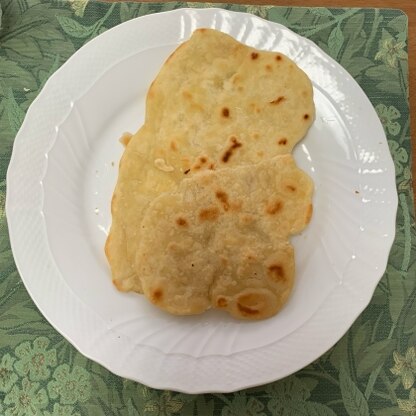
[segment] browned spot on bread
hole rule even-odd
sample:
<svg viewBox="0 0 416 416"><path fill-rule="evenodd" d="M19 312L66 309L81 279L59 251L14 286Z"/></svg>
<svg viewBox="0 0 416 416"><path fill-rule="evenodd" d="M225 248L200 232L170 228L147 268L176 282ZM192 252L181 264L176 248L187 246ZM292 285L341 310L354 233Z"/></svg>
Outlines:
<svg viewBox="0 0 416 416"><path fill-rule="evenodd" d="M199 156L199 161L203 164L207 162L207 158L205 156L201 156L200 158Z"/></svg>
<svg viewBox="0 0 416 416"><path fill-rule="evenodd" d="M220 298L217 298L217 306L221 308L226 307L227 307L228 303L226 298L222 297L218 297Z"/></svg>
<svg viewBox="0 0 416 416"><path fill-rule="evenodd" d="M267 64L265 67L266 71L271 72L273 71L273 69L271 65Z"/></svg>
<svg viewBox="0 0 416 416"><path fill-rule="evenodd" d="M265 300L264 296L259 294L253 293L247 293L240 295L237 299L237 307L242 314L246 316L258 314L262 312L262 308L264 308L265 304Z"/></svg>
<svg viewBox="0 0 416 416"><path fill-rule="evenodd" d="M251 54L251 58L252 60L256 60L258 58L259 54L256 52L252 52Z"/></svg>
<svg viewBox="0 0 416 416"><path fill-rule="evenodd" d="M214 163L210 163L209 168L210 170L214 170L215 168L215 167Z"/></svg>
<svg viewBox="0 0 416 416"><path fill-rule="evenodd" d="M219 209L216 207L208 207L210 208L201 209L199 212L199 219L202 221L213 221L217 219L219 217L220 213Z"/></svg>
<svg viewBox="0 0 416 416"><path fill-rule="evenodd" d="M151 300L153 303L157 303L161 301L163 297L163 290L159 288L154 290L151 295Z"/></svg>
<svg viewBox="0 0 416 416"><path fill-rule="evenodd" d="M193 102L191 105L191 109L197 111L202 111L200 112L204 111L204 107L201 105L197 103Z"/></svg>
<svg viewBox="0 0 416 416"><path fill-rule="evenodd" d="M244 315L255 315L259 313L259 310L256 309L239 303L240 302L237 302L237 306L240 312Z"/></svg>
<svg viewBox="0 0 416 416"><path fill-rule="evenodd" d="M285 138L281 138L280 140L279 138L278 144L281 145L286 145L287 143L287 139Z"/></svg>
<svg viewBox="0 0 416 416"><path fill-rule="evenodd" d="M179 252L180 251L180 247L177 243L173 242L170 242L167 247L169 251L175 252Z"/></svg>
<svg viewBox="0 0 416 416"><path fill-rule="evenodd" d="M233 47L233 51L236 53L246 48L246 46L241 44L237 44Z"/></svg>
<svg viewBox="0 0 416 416"><path fill-rule="evenodd" d="M306 218L305 220L307 225L310 221L313 213L313 208L312 204L309 204L306 214Z"/></svg>
<svg viewBox="0 0 416 416"><path fill-rule="evenodd" d="M178 226L187 227L188 225L188 223L186 219L181 217L179 217L176 219L176 223Z"/></svg>
<svg viewBox="0 0 416 416"><path fill-rule="evenodd" d="M221 261L221 263L224 268L228 265L228 261L227 257L223 256L220 255L219 257Z"/></svg>
<svg viewBox="0 0 416 416"><path fill-rule="evenodd" d="M242 202L240 201L234 201L236 202L231 202L230 205L230 210L235 211L240 211L242 206Z"/></svg>
<svg viewBox="0 0 416 416"><path fill-rule="evenodd" d="M310 116L308 115L310 114L304 114L303 118L306 120L308 120Z"/></svg>
<svg viewBox="0 0 416 416"><path fill-rule="evenodd" d="M193 96L192 93L186 90L185 90L181 92L183 96L188 102L189 107L191 110L198 111L204 111L204 107L199 103L195 101Z"/></svg>
<svg viewBox="0 0 416 416"><path fill-rule="evenodd" d="M249 105L249 109L254 112L259 113L260 111L261 110L257 107L256 103L250 103Z"/></svg>
<svg viewBox="0 0 416 416"><path fill-rule="evenodd" d="M188 169L184 171L184 173L185 175L189 173L190 171L190 169Z"/></svg>
<svg viewBox="0 0 416 416"><path fill-rule="evenodd" d="M222 116L226 118L228 118L230 116L230 112L228 108L226 107L225 106L222 110Z"/></svg>
<svg viewBox="0 0 416 416"><path fill-rule="evenodd" d="M249 253L245 255L245 257L247 260L252 262L253 261L257 260L256 256L254 255L255 254Z"/></svg>
<svg viewBox="0 0 416 416"><path fill-rule="evenodd" d="M271 104L278 104L285 100L285 97L281 96L280 96L274 100L269 103Z"/></svg>
<svg viewBox="0 0 416 416"><path fill-rule="evenodd" d="M241 80L241 76L237 74L235 74L232 78L232 83L235 84L239 83Z"/></svg>
<svg viewBox="0 0 416 416"><path fill-rule="evenodd" d="M277 54L275 58L277 61L281 61L283 59L281 55L279 54Z"/></svg>
<svg viewBox="0 0 416 416"><path fill-rule="evenodd" d="M242 143L238 142L237 138L234 136L232 136L230 140L231 141L231 145L230 146L225 152L222 157L222 161L225 163L227 163L234 151L236 149L242 146Z"/></svg>
<svg viewBox="0 0 416 416"><path fill-rule="evenodd" d="M173 139L170 143L170 148L174 151L178 150L177 149L177 146L175 141Z"/></svg>
<svg viewBox="0 0 416 416"><path fill-rule="evenodd" d="M296 187L292 185L286 185L286 189L292 192L295 192L296 191Z"/></svg>
<svg viewBox="0 0 416 416"><path fill-rule="evenodd" d="M252 215L248 214L242 214L240 218L241 221L243 225L247 225L251 224L254 220L254 217Z"/></svg>
<svg viewBox="0 0 416 416"><path fill-rule="evenodd" d="M284 281L286 280L284 268L279 264L273 264L268 267L268 271L269 277L273 280L277 282Z"/></svg>
<svg viewBox="0 0 416 416"><path fill-rule="evenodd" d="M223 191L220 190L215 193L216 197L222 204L225 211L228 211L230 207L228 201L228 195Z"/></svg>
<svg viewBox="0 0 416 416"><path fill-rule="evenodd" d="M280 201L275 201L273 202L269 202L266 207L266 212L271 215L273 215L277 213L282 209L283 205L284 204Z"/></svg>
<svg viewBox="0 0 416 416"><path fill-rule="evenodd" d="M201 166L197 164L191 167L193 168L191 169L195 170L199 170L201 167Z"/></svg>

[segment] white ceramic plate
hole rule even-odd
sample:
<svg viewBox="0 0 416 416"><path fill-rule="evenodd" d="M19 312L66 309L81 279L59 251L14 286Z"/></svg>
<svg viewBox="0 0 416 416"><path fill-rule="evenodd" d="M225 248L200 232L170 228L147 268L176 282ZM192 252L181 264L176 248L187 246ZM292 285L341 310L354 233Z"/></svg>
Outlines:
<svg viewBox="0 0 416 416"><path fill-rule="evenodd" d="M8 174L7 212L12 246L17 265L28 292L50 323L84 354L119 375L139 381L156 388L164 388L193 393L217 391L227 392L272 381L293 373L321 355L341 337L369 302L375 287L384 271L394 235L397 201L394 168L383 129L370 102L352 77L314 44L284 27L250 15L215 9L182 9L139 18L120 25L89 42L52 76L31 107L16 139ZM110 222L110 201L117 175L118 161L123 149L117 140L124 131L136 131L143 121L145 93L163 62L179 43L187 39L196 27L212 27L230 34L240 41L260 49L282 51L298 63L313 81L317 115L314 125L295 151L297 163L312 176L316 186L313 221L303 234L294 238L297 272L296 287L288 305L276 317L260 322L239 322L218 311L192 317L174 317L159 311L139 295L120 293L113 287L103 249Z"/></svg>

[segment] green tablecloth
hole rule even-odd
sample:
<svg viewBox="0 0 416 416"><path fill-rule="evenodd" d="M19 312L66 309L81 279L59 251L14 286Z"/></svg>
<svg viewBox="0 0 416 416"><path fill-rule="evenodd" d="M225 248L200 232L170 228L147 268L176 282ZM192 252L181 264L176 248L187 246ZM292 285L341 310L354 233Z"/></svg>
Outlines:
<svg viewBox="0 0 416 416"><path fill-rule="evenodd" d="M249 12L285 25L298 33L311 39L339 62L352 74L368 95L383 123L395 163L399 203L396 237L385 274L377 288L370 305L336 346L303 370L285 379L263 386L231 394L190 395L150 389L138 383L118 377L81 355L48 324L29 297L16 270L10 247L4 210L6 186L5 178L14 138L29 106L51 74L79 48L93 37L122 22L141 15L187 6L202 7L197 3L108 4L83 0L0 0L1 7L0 52L0 415L61 415L222 415L227 416L298 415L327 416L333 415L368 416L416 415L416 237L413 208L410 162L410 135L408 97L407 17L399 10L297 8L220 5L226 9Z"/></svg>

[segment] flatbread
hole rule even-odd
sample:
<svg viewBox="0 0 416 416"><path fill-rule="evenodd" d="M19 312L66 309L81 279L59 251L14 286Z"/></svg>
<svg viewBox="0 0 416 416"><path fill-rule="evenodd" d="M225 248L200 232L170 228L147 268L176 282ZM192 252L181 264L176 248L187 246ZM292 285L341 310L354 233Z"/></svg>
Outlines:
<svg viewBox="0 0 416 416"><path fill-rule="evenodd" d="M163 193L175 190L182 180L204 170L218 170L226 167L245 166L257 163L291 151L294 146L306 133L315 117L312 86L306 74L292 61L281 53L256 50L240 43L224 33L209 29L199 29L169 57L148 91L144 126L129 140L120 163L118 179L112 201L112 224L105 250L111 267L114 284L122 291L142 291L140 280L135 267L135 256L142 237L140 226L150 201Z"/></svg>
<svg viewBox="0 0 416 416"><path fill-rule="evenodd" d="M293 286L294 274L294 254L288 238L304 229L311 217L313 184L309 176L297 167L291 155L283 155L255 165L202 172L182 181L177 190L160 195L151 202L141 224L141 237L136 257L137 272L140 277L144 294L157 306L171 313L182 315L202 313L211 307L224 309L237 318L262 319L274 315L285 303Z"/></svg>

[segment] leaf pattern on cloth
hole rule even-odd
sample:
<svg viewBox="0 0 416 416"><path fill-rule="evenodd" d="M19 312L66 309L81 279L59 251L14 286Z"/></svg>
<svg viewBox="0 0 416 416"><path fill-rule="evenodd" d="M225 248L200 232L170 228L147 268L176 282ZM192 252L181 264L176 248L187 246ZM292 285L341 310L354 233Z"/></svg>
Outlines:
<svg viewBox="0 0 416 416"><path fill-rule="evenodd" d="M82 402L86 402L90 398L91 392L90 375L83 367L75 366L71 371L67 364L62 364L56 368L53 374L53 379L48 383L47 387L49 395L52 399L60 398L60 403L65 404L74 404L79 401Z"/></svg>
<svg viewBox="0 0 416 416"><path fill-rule="evenodd" d="M21 382L21 387L14 385L9 393L7 393L4 399L4 404L10 406L6 408L5 416L37 416L41 414L40 410L45 408L48 404L48 398L45 389L41 388L39 383L29 381L27 378L23 378Z"/></svg>
<svg viewBox="0 0 416 416"><path fill-rule="evenodd" d="M374 416L416 415L416 236L412 192L410 131L408 93L407 16L398 10L378 9L345 9L256 6L188 2L134 3L110 3L82 0L0 0L0 293L0 415L68 416L101 415L111 416L154 415L228 415L332 416L337 415ZM396 170L396 179L399 196L396 233L386 272L376 289L372 301L343 338L324 355L296 374L276 382L230 394L189 395L175 392L154 390L135 382L118 377L78 353L41 315L24 288L13 260L4 212L6 189L6 171L15 137L27 110L49 77L77 50L97 35L123 22L138 16L176 9L182 7L219 7L236 11L244 11L287 26L295 32L312 40L347 69L365 91L377 112L387 135Z"/></svg>
<svg viewBox="0 0 416 416"><path fill-rule="evenodd" d="M5 393L9 392L18 379L18 375L14 371L13 365L16 360L16 358L7 353L7 354L3 355L0 364L0 392Z"/></svg>
<svg viewBox="0 0 416 416"><path fill-rule="evenodd" d="M416 372L416 347L411 347L406 351L405 356L401 356L396 350L393 354L393 357L395 364L393 368L391 368L391 372L395 375L400 376L404 389L410 389L414 385Z"/></svg>
<svg viewBox="0 0 416 416"><path fill-rule="evenodd" d="M401 127L400 123L396 120L400 119L401 115L399 111L396 107L392 106L387 107L383 104L378 104L375 108L377 113L379 116L384 128L385 128L387 134L391 135L396 136L400 133Z"/></svg>
<svg viewBox="0 0 416 416"><path fill-rule="evenodd" d="M34 339L33 346L28 340L16 347L15 354L18 360L14 365L14 367L20 376L27 376L28 374L30 380L35 381L45 380L49 379L51 371L50 372L50 367L56 367L57 362L55 349L48 350L47 348L50 342L48 338L42 337Z"/></svg>

